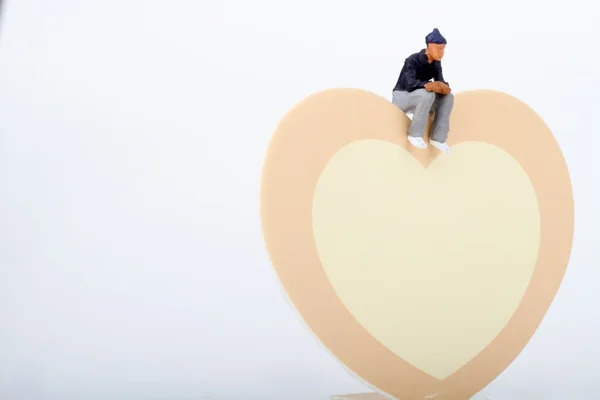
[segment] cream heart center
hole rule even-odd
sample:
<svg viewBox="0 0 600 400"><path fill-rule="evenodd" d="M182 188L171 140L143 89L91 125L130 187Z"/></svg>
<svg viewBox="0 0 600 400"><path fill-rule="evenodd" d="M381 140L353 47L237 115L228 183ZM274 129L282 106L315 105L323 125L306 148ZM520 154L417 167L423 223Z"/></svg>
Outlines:
<svg viewBox="0 0 600 400"><path fill-rule="evenodd" d="M531 278L537 257L540 240L540 214L535 191L526 173L508 153L493 145L477 142L469 142L454 146L452 154L439 156L426 169L401 146L379 140L360 140L344 146L330 160L323 171L315 189L313 203L313 225L316 248L325 271L336 293L349 311L368 332L390 350L409 363L436 378L443 379L464 365L489 344L511 318L521 299Z"/></svg>

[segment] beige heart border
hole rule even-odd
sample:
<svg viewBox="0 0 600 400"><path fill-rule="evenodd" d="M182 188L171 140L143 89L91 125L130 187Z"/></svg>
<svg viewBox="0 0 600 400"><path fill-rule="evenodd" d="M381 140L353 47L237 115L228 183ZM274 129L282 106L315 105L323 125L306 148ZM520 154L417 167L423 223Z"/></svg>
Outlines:
<svg viewBox="0 0 600 400"><path fill-rule="evenodd" d="M456 94L449 143L453 145L468 141L483 141L502 148L514 157L528 174L538 198L541 221L541 233L539 254L532 278L519 306L506 326L488 346L454 374L443 380L433 378L404 361L371 336L352 316L335 293L323 269L315 247L312 225L313 192L320 174L331 157L344 145L360 139L378 139L388 141L406 148L426 167L440 153L435 149L417 150L407 145L406 132L409 122L407 116L384 98L360 89L329 89L314 94L303 100L282 119L269 145L263 169L261 192L261 215L264 237L271 260L282 284L293 303L310 328L327 348L350 369L375 387L395 397L405 399L421 399L432 393L438 393L437 399L467 399L485 387L511 363L526 345L542 320L560 285L570 257L574 227L574 210L571 183L567 166L559 147L550 131L541 119L530 107L510 95L490 90L477 90Z"/></svg>

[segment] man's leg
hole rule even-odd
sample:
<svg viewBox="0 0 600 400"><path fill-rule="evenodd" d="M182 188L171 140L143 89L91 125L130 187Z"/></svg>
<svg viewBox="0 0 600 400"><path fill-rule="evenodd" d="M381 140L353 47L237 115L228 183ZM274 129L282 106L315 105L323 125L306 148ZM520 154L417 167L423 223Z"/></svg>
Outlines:
<svg viewBox="0 0 600 400"><path fill-rule="evenodd" d="M418 89L412 92L402 91L394 91L392 103L399 107L404 112L413 112L413 117L409 129L409 142L419 148L426 148L427 146L423 139L430 112L436 98L435 93L426 91L425 89Z"/></svg>
<svg viewBox="0 0 600 400"><path fill-rule="evenodd" d="M449 146L446 145L450 126L449 122L454 102L454 97L452 93L445 95L437 94L433 106L433 110L435 114L431 128L430 141L433 146L445 152L449 152Z"/></svg>

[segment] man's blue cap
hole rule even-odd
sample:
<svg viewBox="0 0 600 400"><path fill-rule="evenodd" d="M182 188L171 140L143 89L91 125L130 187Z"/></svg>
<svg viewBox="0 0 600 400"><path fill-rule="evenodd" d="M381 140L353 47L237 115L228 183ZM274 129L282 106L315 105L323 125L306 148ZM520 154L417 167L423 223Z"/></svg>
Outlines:
<svg viewBox="0 0 600 400"><path fill-rule="evenodd" d="M432 32L427 35L425 39L426 44L432 43L437 44L447 44L446 40L441 34L437 28L434 28Z"/></svg>

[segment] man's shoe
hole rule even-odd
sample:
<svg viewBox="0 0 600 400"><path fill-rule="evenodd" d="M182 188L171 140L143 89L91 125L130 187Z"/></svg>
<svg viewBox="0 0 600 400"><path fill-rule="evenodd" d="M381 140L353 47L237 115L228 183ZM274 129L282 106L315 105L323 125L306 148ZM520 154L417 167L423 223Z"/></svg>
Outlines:
<svg viewBox="0 0 600 400"><path fill-rule="evenodd" d="M447 154L448 153L450 153L450 149L452 149L445 143L438 142L434 140L430 140L430 144L439 150Z"/></svg>
<svg viewBox="0 0 600 400"><path fill-rule="evenodd" d="M416 137L408 136L408 141L415 147L419 149L426 149L427 147L427 145L425 141L420 137Z"/></svg>

